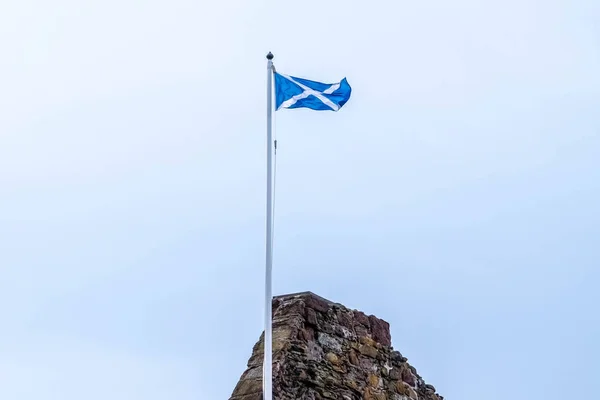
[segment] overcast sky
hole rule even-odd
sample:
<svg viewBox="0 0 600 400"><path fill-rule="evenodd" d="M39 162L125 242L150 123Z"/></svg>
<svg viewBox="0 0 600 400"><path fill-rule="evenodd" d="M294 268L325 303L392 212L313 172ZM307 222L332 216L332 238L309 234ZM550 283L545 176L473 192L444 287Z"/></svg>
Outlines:
<svg viewBox="0 0 600 400"><path fill-rule="evenodd" d="M400 1L118 0L3 0L0 4L0 398L8 400L197 400L228 399L262 330L265 204L265 116L266 52L273 51L279 72L331 83L347 77L353 88L352 98L339 113L289 109L277 113L278 156L274 286L276 294L307 290L390 321L394 345L446 399L474 400L590 398L600 375L600 270L600 3L594 0Z"/></svg>

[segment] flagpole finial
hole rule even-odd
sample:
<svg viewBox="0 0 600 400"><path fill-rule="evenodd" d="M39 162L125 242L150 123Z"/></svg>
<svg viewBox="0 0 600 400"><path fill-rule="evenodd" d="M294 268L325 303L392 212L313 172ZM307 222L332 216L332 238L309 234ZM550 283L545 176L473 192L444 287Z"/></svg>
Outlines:
<svg viewBox="0 0 600 400"><path fill-rule="evenodd" d="M272 60L274 57L274 55L270 52L269 52L266 57L268 60Z"/></svg>

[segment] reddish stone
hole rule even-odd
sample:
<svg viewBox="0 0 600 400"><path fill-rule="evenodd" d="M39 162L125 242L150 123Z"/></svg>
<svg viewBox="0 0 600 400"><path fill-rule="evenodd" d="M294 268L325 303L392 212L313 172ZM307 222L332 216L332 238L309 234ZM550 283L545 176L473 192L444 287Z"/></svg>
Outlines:
<svg viewBox="0 0 600 400"><path fill-rule="evenodd" d="M388 323L374 316L370 316L369 319L371 326L371 333L374 340L385 346L391 346L391 336Z"/></svg>
<svg viewBox="0 0 600 400"><path fill-rule="evenodd" d="M370 325L369 318L363 313L359 311L355 311L353 312L354 316L354 320L358 323L368 328L370 327Z"/></svg>
<svg viewBox="0 0 600 400"><path fill-rule="evenodd" d="M340 325L345 327L352 331L353 328L353 323L352 318L350 314L341 310L338 310L336 314L338 322Z"/></svg>
<svg viewBox="0 0 600 400"><path fill-rule="evenodd" d="M279 314L289 316L295 314L304 315L304 302L297 300L293 300L289 301L281 301L278 307L275 311Z"/></svg>
<svg viewBox="0 0 600 400"><path fill-rule="evenodd" d="M306 340L310 341L314 341L316 337L315 335L315 331L313 328L309 327L305 327L304 330L306 334L308 339Z"/></svg>
<svg viewBox="0 0 600 400"><path fill-rule="evenodd" d="M416 383L415 381L415 377L408 368L404 368L402 371L402 375L401 377L404 382L413 387L414 387Z"/></svg>
<svg viewBox="0 0 600 400"><path fill-rule="evenodd" d="M311 308L306 308L306 319L308 323L314 326L317 326L318 324L317 316L315 310Z"/></svg>
<svg viewBox="0 0 600 400"><path fill-rule="evenodd" d="M314 296L309 296L305 298L305 304L306 306L322 313L326 313L329 309L329 304L324 300Z"/></svg>

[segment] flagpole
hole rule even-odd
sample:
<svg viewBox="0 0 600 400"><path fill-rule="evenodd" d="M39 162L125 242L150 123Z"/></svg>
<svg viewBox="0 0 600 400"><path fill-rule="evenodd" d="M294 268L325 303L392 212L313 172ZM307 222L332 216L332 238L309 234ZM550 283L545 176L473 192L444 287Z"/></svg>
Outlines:
<svg viewBox="0 0 600 400"><path fill-rule="evenodd" d="M268 61L267 66L268 73L267 78L267 177L266 232L266 257L265 280L265 317L263 377L263 400L272 400L272 260L273 250L272 246L273 210L273 192L272 188L273 184L272 163L273 148L272 125L272 99L273 55L270 51L266 57Z"/></svg>

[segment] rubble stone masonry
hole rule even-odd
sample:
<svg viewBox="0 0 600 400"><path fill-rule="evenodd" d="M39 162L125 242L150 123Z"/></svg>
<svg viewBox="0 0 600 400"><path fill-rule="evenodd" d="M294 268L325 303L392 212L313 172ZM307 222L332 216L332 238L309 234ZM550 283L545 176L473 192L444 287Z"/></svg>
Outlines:
<svg viewBox="0 0 600 400"><path fill-rule="evenodd" d="M273 301L273 400L443 400L432 385L426 384L402 354L392 348L389 324L380 319L326 300L310 292L306 292L276 297ZM254 347L248 366L234 390L230 400L262 400L263 335Z"/></svg>

